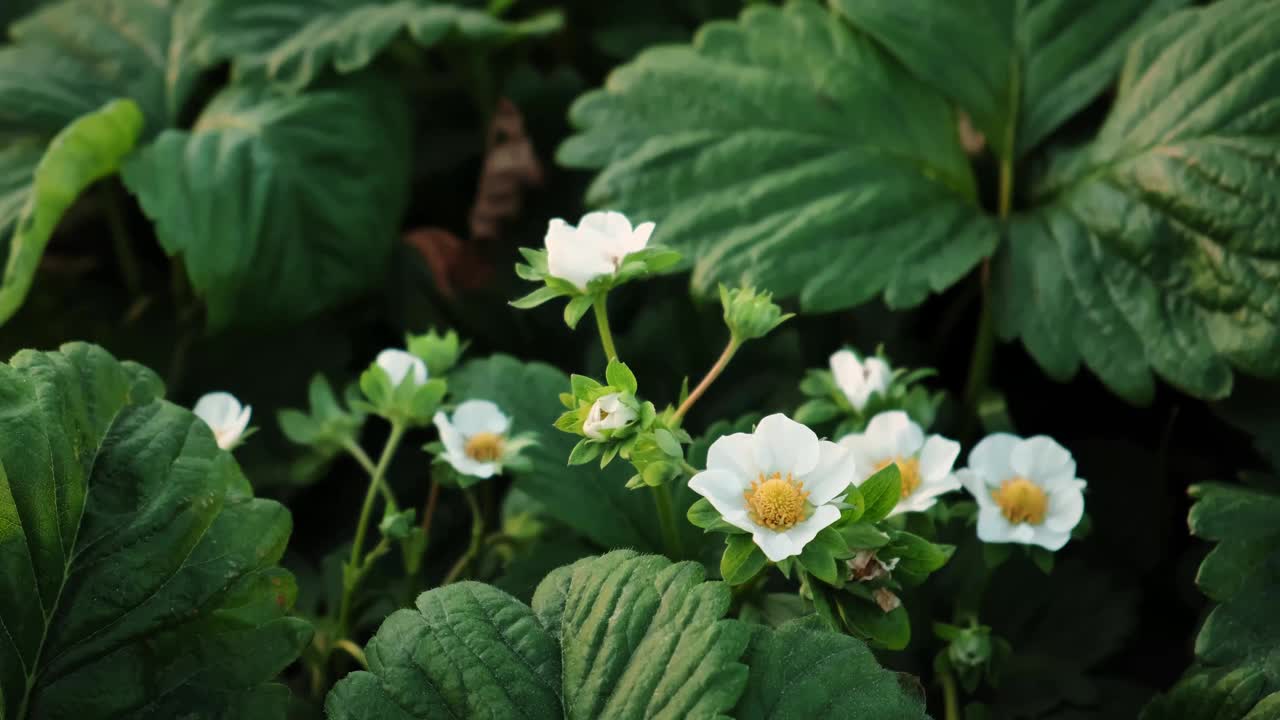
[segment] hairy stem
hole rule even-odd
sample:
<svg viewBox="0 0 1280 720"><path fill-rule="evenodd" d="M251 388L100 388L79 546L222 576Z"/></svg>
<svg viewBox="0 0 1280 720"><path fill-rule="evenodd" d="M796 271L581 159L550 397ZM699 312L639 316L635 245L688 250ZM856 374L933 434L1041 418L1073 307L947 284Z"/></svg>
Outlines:
<svg viewBox="0 0 1280 720"><path fill-rule="evenodd" d="M472 519L471 535L468 547L462 556L460 556L443 580L441 586L447 585L456 581L473 561L478 554L484 538L484 516L481 508L473 493L467 488L461 488L462 492L471 511Z"/></svg>
<svg viewBox="0 0 1280 720"><path fill-rule="evenodd" d="M352 601L362 573L363 559L363 546L375 498L380 491L390 495L389 489L383 490L384 478L391 459L403 436L405 429L402 423L393 422L390 433L378 462L370 476L370 482L359 517L347 571L353 574L349 582L345 582L340 608L338 625L340 639L349 636Z"/></svg>
<svg viewBox="0 0 1280 720"><path fill-rule="evenodd" d="M652 487L654 500L658 516L666 554L673 559L681 559L683 555L683 549L669 487L666 483Z"/></svg>
<svg viewBox="0 0 1280 720"><path fill-rule="evenodd" d="M732 336L722 353L715 363L675 412L676 419L683 418L688 411L725 369L740 346L740 342Z"/></svg>
<svg viewBox="0 0 1280 720"><path fill-rule="evenodd" d="M618 358L607 315L606 302L606 295L600 294L593 303L593 309L602 345L608 362Z"/></svg>

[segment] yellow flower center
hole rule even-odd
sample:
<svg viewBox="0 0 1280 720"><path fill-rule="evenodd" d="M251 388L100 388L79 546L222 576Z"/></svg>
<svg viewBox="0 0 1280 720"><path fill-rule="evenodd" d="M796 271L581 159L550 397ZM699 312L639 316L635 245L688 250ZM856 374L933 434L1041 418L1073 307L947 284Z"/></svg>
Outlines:
<svg viewBox="0 0 1280 720"><path fill-rule="evenodd" d="M1016 476L1003 482L998 490L992 491L992 497L999 506L1004 517L1011 523L1027 523L1037 525L1043 522L1048 508L1048 496L1040 486L1025 478Z"/></svg>
<svg viewBox="0 0 1280 720"><path fill-rule="evenodd" d="M479 462L495 462L501 455L504 440L501 435L488 432L481 432L470 437L467 441L465 447L466 455Z"/></svg>
<svg viewBox="0 0 1280 720"><path fill-rule="evenodd" d="M875 467L875 471L880 471L892 463L897 465L901 480L901 498L907 498L921 485L921 479L919 467L919 460L915 458L896 458L879 462Z"/></svg>
<svg viewBox="0 0 1280 720"><path fill-rule="evenodd" d="M759 479L751 482L750 488L744 492L751 520L757 524L775 531L781 531L789 529L805 518L806 502L809 493L803 490L803 482L794 480L790 473L783 477L780 471L766 477L762 472Z"/></svg>

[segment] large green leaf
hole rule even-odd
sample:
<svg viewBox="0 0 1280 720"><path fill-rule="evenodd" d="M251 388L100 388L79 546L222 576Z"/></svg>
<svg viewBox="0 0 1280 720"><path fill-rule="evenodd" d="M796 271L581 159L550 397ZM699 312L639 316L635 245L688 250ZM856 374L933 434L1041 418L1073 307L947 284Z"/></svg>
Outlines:
<svg viewBox="0 0 1280 720"><path fill-rule="evenodd" d="M231 58L240 76L264 75L296 91L308 86L330 66L343 75L364 68L404 33L422 48L444 43L495 44L559 29L561 17L554 12L523 22L506 22L482 10L425 0L199 0L183 10L192 28L191 59L206 66Z"/></svg>
<svg viewBox="0 0 1280 720"><path fill-rule="evenodd" d="M93 182L116 172L121 162L133 148L141 132L143 119L137 105L129 100L117 100L98 110L76 120L56 136L28 176L23 170L35 155L33 142L20 143L0 153L0 244L7 249L8 257L0 284L0 325L22 306L45 248L58 222L78 196Z"/></svg>
<svg viewBox="0 0 1280 720"><path fill-rule="evenodd" d="M746 680L746 668L737 661L748 643L749 629L738 621L722 619L730 604L730 591L721 583L704 583L702 566L692 563L673 563L661 557L618 551L596 558L588 558L553 572L540 584L531 609L500 590L469 581L422 594L413 610L401 610L389 617L366 648L371 671L354 673L336 685L325 703L331 720L461 718L679 719L720 717L735 705Z"/></svg>
<svg viewBox="0 0 1280 720"><path fill-rule="evenodd" d="M920 78L930 83L970 113L976 127L985 133L997 155L1012 162L1022 156L1111 85L1134 34L1188 0L947 0L835 0L833 5L857 27L873 35Z"/></svg>
<svg viewBox="0 0 1280 720"><path fill-rule="evenodd" d="M457 400L486 399L494 402L513 418L513 432L531 432L538 443L524 452L531 461L531 469L516 476L517 486L543 505L547 513L606 549L627 547L658 552L663 546L654 503L647 489L629 490L624 485L633 471L624 461L616 461L603 471L593 464L568 467L567 459L578 438L556 430L552 425L563 410L557 399L560 393L569 392L569 378L556 368L540 363L525 363L506 355L497 355L470 362L449 375L450 394ZM680 526L685 549L697 547L701 531L683 521ZM676 510L681 518L695 498L693 492L682 489L676 491Z"/></svg>
<svg viewBox="0 0 1280 720"><path fill-rule="evenodd" d="M285 321L310 315L364 290L384 274L406 200L409 169L409 122L405 100L397 88L372 75L360 75L301 96L284 95L264 86L232 86L213 98L190 131L169 130L129 159L121 174L153 222L165 252L182 258L195 291L206 300L210 327Z"/></svg>
<svg viewBox="0 0 1280 720"><path fill-rule="evenodd" d="M1274 52L1280 32L1280 1L1230 0L1207 7L1181 11L1149 30L1135 43L1123 72L1117 101L1097 140L1051 170L1043 198L1049 204L1012 220L1009 242L995 263L996 319L1003 335L1018 336L1050 375L1066 378L1083 362L1116 392L1137 402L1151 398L1154 372L1183 390L1201 397L1224 397L1232 387L1232 365L1254 374L1280 375L1280 116L1280 64Z"/></svg>
<svg viewBox="0 0 1280 720"><path fill-rule="evenodd" d="M624 210L638 220L657 220L656 239L679 248L695 260L694 283L703 292L719 281L751 280L784 297L798 297L807 310L828 310L856 305L882 292L890 306L910 306L954 283L997 245L997 226L977 209L972 172L957 139L954 114L943 97L913 78L870 40L815 3L803 1L780 8L753 5L735 22L714 22L704 26L691 46L658 47L611 74L605 88L585 95L572 107L571 118L580 131L560 148L559 159L569 166L604 169L589 190L589 202Z"/></svg>
<svg viewBox="0 0 1280 720"><path fill-rule="evenodd" d="M824 630L810 618L791 621L774 630L758 627L745 658L750 670L747 687L733 715L739 720L782 720L793 718L829 717L844 720L927 720L923 703L923 690L915 680L881 668L867 646L856 638Z"/></svg>
<svg viewBox="0 0 1280 720"><path fill-rule="evenodd" d="M1280 716L1280 675L1276 663L1276 649L1280 647L1280 615L1276 611L1276 599L1280 594L1280 495L1259 489L1207 483L1190 489L1196 501L1190 513L1190 526L1194 535L1218 543L1202 563L1196 581L1203 593L1218 604L1204 622L1195 644L1196 663L1167 695L1156 697L1144 712L1143 720L1269 720Z"/></svg>
<svg viewBox="0 0 1280 720"><path fill-rule="evenodd" d="M286 615L294 595L292 576L275 566L292 528L288 511L275 502L256 499L231 455L218 449L209 428L188 411L159 399L163 389L156 375L136 364L119 362L97 346L72 343L53 353L21 352L0 369L0 567L0 715L16 720L31 718L199 717L282 718L288 691L269 682L309 641L310 627Z"/></svg>
<svg viewBox="0 0 1280 720"><path fill-rule="evenodd" d="M170 61L173 0L64 0L47 6L11 26L13 45L0 47L0 138L14 134L37 134L47 138L77 118L119 98L132 98L142 109L148 138L171 124L189 94L195 77L190 68Z"/></svg>

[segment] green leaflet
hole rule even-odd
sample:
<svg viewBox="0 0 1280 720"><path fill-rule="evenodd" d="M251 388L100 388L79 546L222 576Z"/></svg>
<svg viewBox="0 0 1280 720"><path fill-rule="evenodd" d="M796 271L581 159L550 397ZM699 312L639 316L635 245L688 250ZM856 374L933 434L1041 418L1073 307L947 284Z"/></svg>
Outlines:
<svg viewBox="0 0 1280 720"><path fill-rule="evenodd" d="M1195 642L1196 662L1179 683L1165 695L1156 697L1144 711L1143 720L1268 720L1280 714L1280 679L1275 672L1275 649L1280 646L1280 620L1275 611L1275 599L1280 590L1280 495L1262 490L1221 484L1194 485L1189 493L1196 499L1189 517L1192 534L1218 543L1202 563L1196 581L1203 593L1218 604L1207 617Z"/></svg>
<svg viewBox="0 0 1280 720"><path fill-rule="evenodd" d="M730 603L730 591L720 582L703 582L703 568L698 564L617 551L558 569L542 580L530 608L498 589L468 581L422 594L413 610L401 610L388 618L366 649L371 671L354 673L336 685L325 703L330 720L525 717L529 718L701 720L731 716L746 720L811 717L822 710L843 720L925 720L921 692L897 674L880 668L862 641L816 628L810 617L773 629L722 618Z"/></svg>
<svg viewBox="0 0 1280 720"><path fill-rule="evenodd" d="M206 300L210 327L303 318L365 289L382 274L395 241L408 184L409 113L399 90L375 76L360 75L301 96L282 95L264 86L231 86L212 99L191 131L169 130L132 157L122 170L123 179L154 223L164 251L182 258L195 291Z"/></svg>
<svg viewBox="0 0 1280 720"><path fill-rule="evenodd" d="M343 75L365 68L403 33L422 48L448 43L501 44L532 35L542 35L558 30L563 20L557 12L547 13L524 22L506 22L484 11L426 0L253 0L199 0L182 9L183 22L191 28L192 37L188 52L193 61L205 67L230 59L241 77L265 76L297 92L311 84L330 66Z"/></svg>
<svg viewBox="0 0 1280 720"><path fill-rule="evenodd" d="M119 98L132 98L142 110L148 139L173 122L188 96L196 76L189 67L171 61L173 0L63 0L46 6L11 26L13 45L0 47L0 136L34 134L48 138L75 119Z"/></svg>
<svg viewBox="0 0 1280 720"><path fill-rule="evenodd" d="M892 307L909 307L960 279L997 244L997 227L976 207L974 178L954 131L955 119L944 98L914 79L869 40L814 2L794 2L784 9L753 5L735 22L711 22L702 28L692 46L654 47L612 74L605 88L579 98L570 115L580 132L560 147L559 161L574 167L603 168L588 193L590 203L622 210L637 220L658 220L656 239L696 259L693 282L700 291L710 291L718 281L755 283L782 298L797 297L806 310L819 311L853 306L882 293Z"/></svg>
<svg viewBox="0 0 1280 720"><path fill-rule="evenodd" d="M587 199L659 222L658 238L694 258L693 285L704 293L717 280L753 282L814 312L853 306L882 293L891 307L911 306L956 282L1005 238L992 264L992 311L1000 336L1020 339L1050 376L1066 380L1083 363L1117 393L1136 403L1150 399L1156 375L1198 397L1218 398L1230 393L1234 368L1265 376L1280 376L1279 238L1280 68L1272 53L1280 26L1277 0L1227 0L1208 7L1173 11L1182 1L968 0L943 5L879 0L836 0L837 14L800 0L784 8L751 7L735 22L709 22L692 45L655 48L613 74L605 87L579 99L571 115L580 132L560 147L561 162L600 170ZM978 210L970 165L958 147L950 105L926 83L947 94L976 119L1010 167L1008 198L1032 206L1003 224ZM1097 141L1047 162L1014 165L1113 81L1119 59L1129 46L1115 105ZM918 75L908 76L889 52Z"/></svg>
<svg viewBox="0 0 1280 720"><path fill-rule="evenodd" d="M1184 0L954 0L940 3L923 0L835 0L832 5L854 25L877 38L920 79L933 85L969 113L999 157L1012 161L1022 158L1054 130L1087 105L1112 83L1134 34L1188 1Z"/></svg>
<svg viewBox="0 0 1280 720"><path fill-rule="evenodd" d="M1015 219L995 265L996 321L1003 336L1018 336L1049 374L1065 379L1083 362L1117 393L1140 403L1153 395L1153 371L1190 394L1220 399L1231 391L1233 366L1251 373L1273 376L1280 373L1280 259L1280 104L1280 65L1274 58L1275 38L1280 36L1280 1L1229 0L1212 6L1178 12L1142 35L1133 46L1122 76L1117 101L1097 140L1050 171L1044 194L1049 205Z"/></svg>
<svg viewBox="0 0 1280 720"><path fill-rule="evenodd" d="M0 713L12 720L32 718L201 717L283 718L289 693L269 681L298 655L311 636L308 624L286 616L295 592L292 577L276 566L292 528L288 512L276 502L256 499L231 455L218 449L208 428L186 410L159 399L164 388L153 373L133 363L121 363L96 346L72 343L53 353L20 352L0 372L0 570Z"/></svg>
<svg viewBox="0 0 1280 720"><path fill-rule="evenodd" d="M648 490L630 491L624 485L634 470L619 460L602 471L593 465L568 467L567 460L577 438L552 427L563 409L555 398L570 388L570 379L557 369L541 363L525 363L505 354L466 362L448 376L451 396L457 400L486 399L495 403L513 419L512 433L530 432L538 442L521 453L532 461L530 470L516 474L516 486L543 505L548 514L604 548L629 547L659 552L663 547L659 526L653 520L654 506ZM682 518L697 496L684 485L672 488L675 508ZM688 523L680 522L683 546L687 551L703 544L702 531Z"/></svg>
<svg viewBox="0 0 1280 720"><path fill-rule="evenodd" d="M791 621L774 630L757 628L744 660L751 670L745 691L733 715L739 720L773 720L826 717L848 720L927 720L923 703L923 690L915 680L881 668L865 643L849 636L826 631L811 618Z"/></svg>
<svg viewBox="0 0 1280 720"><path fill-rule="evenodd" d="M116 100L99 110L74 121L55 137L31 173L29 183L24 186L22 169L35 155L31 143L20 144L0 154L0 215L0 239L7 239L7 260L0 286L0 325L18 310L26 296L45 248L58 222L78 196L92 183L115 172L124 158L131 152L142 130L143 117L136 104L128 100Z"/></svg>
<svg viewBox="0 0 1280 720"><path fill-rule="evenodd" d="M724 618L731 596L724 584L703 582L703 569L695 563L673 563L661 557L617 551L558 569L541 582L531 609L500 590L468 581L422 594L413 610L400 610L388 619L366 648L371 671L354 673L336 685L325 703L330 720L511 717L588 719L714 718L732 708L743 689L747 669L737 661L750 637L747 626Z"/></svg>

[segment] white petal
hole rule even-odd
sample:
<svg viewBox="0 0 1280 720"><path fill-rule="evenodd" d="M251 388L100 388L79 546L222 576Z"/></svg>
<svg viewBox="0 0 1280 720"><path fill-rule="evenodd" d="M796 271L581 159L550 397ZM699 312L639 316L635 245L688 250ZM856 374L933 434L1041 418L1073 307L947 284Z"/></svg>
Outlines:
<svg viewBox="0 0 1280 720"><path fill-rule="evenodd" d="M443 411L437 411L433 417L433 422L444 445L448 454L465 456L465 447L466 441L462 434L455 428Z"/></svg>
<svg viewBox="0 0 1280 720"><path fill-rule="evenodd" d="M654 222L645 222L635 227L631 235L630 252L636 252L645 248L656 226Z"/></svg>
<svg viewBox="0 0 1280 720"><path fill-rule="evenodd" d="M1024 544L1035 544L1037 535L1037 527L1024 523L1020 523L1016 525L1011 525L1010 540L1017 543Z"/></svg>
<svg viewBox="0 0 1280 720"><path fill-rule="evenodd" d="M783 533L779 533L765 528L756 527L752 532L753 541L759 547L770 561L777 562L800 553L804 547L794 547L790 537Z"/></svg>
<svg viewBox="0 0 1280 720"><path fill-rule="evenodd" d="M594 211L586 214L581 218L578 225L579 229L586 229L608 237L626 237L632 233L632 227L630 222L624 214L616 211Z"/></svg>
<svg viewBox="0 0 1280 720"><path fill-rule="evenodd" d="M388 376L393 386L398 386L412 373L413 385L421 385L426 382L428 375L425 363L419 358L405 351L397 349L387 349L380 352L374 361Z"/></svg>
<svg viewBox="0 0 1280 720"><path fill-rule="evenodd" d="M835 382L855 409L861 411L865 405L873 388L869 383L864 366L853 352L848 350L842 350L833 354L829 360Z"/></svg>
<svg viewBox="0 0 1280 720"><path fill-rule="evenodd" d="M911 497L920 497L931 498L960 489L963 486L955 474L949 474L942 478L926 482L922 481L921 485L911 494Z"/></svg>
<svg viewBox="0 0 1280 720"><path fill-rule="evenodd" d="M496 462L482 462L475 460L464 453L454 453L450 452L445 454L445 459L461 474L479 478L488 478L493 476L499 467Z"/></svg>
<svg viewBox="0 0 1280 720"><path fill-rule="evenodd" d="M820 531L836 522L840 516L840 511L833 506L825 505L816 508L809 517L792 527L778 534L784 535L789 539L795 554L799 554L808 543L812 541Z"/></svg>
<svg viewBox="0 0 1280 720"><path fill-rule="evenodd" d="M709 470L720 470L729 472L741 479L745 487L753 480L758 479L761 471L755 460L755 450L756 440L750 433L736 433L723 436L714 441L708 451L706 465Z"/></svg>
<svg viewBox="0 0 1280 720"><path fill-rule="evenodd" d="M805 490L810 494L808 500L811 504L821 506L831 501L838 495L846 491L855 478L856 464L853 454L846 448L830 441L819 441L819 460L814 470L796 479L803 480Z"/></svg>
<svg viewBox="0 0 1280 720"><path fill-rule="evenodd" d="M997 433L986 436L971 450L968 461L968 467L982 478L988 485L997 486L1015 474L1010 464L1010 457L1014 448L1021 442L1021 438L1007 433Z"/></svg>
<svg viewBox="0 0 1280 720"><path fill-rule="evenodd" d="M551 220L545 239L547 249L548 271L551 275L567 281L580 289L585 289L588 282L598 276L612 273L614 268L607 258L598 238L593 234L580 233L561 219Z"/></svg>
<svg viewBox="0 0 1280 720"><path fill-rule="evenodd" d="M978 515L977 530L977 535L982 542L995 543L1010 542L1013 534L1013 527L995 505L989 506L980 506Z"/></svg>
<svg viewBox="0 0 1280 720"><path fill-rule="evenodd" d="M452 421L458 431L467 437L484 432L502 435L506 433L510 425L510 419L504 415L495 403L485 400L467 400L458 405L453 414Z"/></svg>
<svg viewBox="0 0 1280 720"><path fill-rule="evenodd" d="M237 440L243 435L249 424L252 413L252 406L245 406L235 421L227 427L226 432L234 436Z"/></svg>
<svg viewBox="0 0 1280 720"><path fill-rule="evenodd" d="M954 473L954 477L974 499L981 508L992 507L999 511L991 495L991 488L980 474L968 469L963 469Z"/></svg>
<svg viewBox="0 0 1280 720"><path fill-rule="evenodd" d="M736 516L746 516L746 501L744 493L749 486L749 482L729 472L711 469L698 473L689 481L689 488L706 498L723 517L732 514Z"/></svg>
<svg viewBox="0 0 1280 720"><path fill-rule="evenodd" d="M775 472L790 473L799 476L809 474L816 466L819 459L818 438L812 430L780 413L776 413L761 420L754 430L756 461L761 470L767 474Z"/></svg>
<svg viewBox="0 0 1280 720"><path fill-rule="evenodd" d="M890 449L890 457L899 458L914 457L924 443L923 431L905 412L896 410L879 413L869 421L865 434L877 438L877 443Z"/></svg>
<svg viewBox="0 0 1280 720"><path fill-rule="evenodd" d="M922 483L926 485L943 480L949 476L962 448L959 443L937 435L931 435L925 441L924 445L919 454L919 467Z"/></svg>
<svg viewBox="0 0 1280 720"><path fill-rule="evenodd" d="M224 429L235 423L242 410L241 405L236 397L226 392L212 392L200 397L193 408L193 413L213 429Z"/></svg>
<svg viewBox="0 0 1280 720"><path fill-rule="evenodd" d="M937 501L936 494L928 494L917 491L906 498L900 500L894 508L889 514L890 517L903 514L909 512L924 512L933 506Z"/></svg>
<svg viewBox="0 0 1280 720"><path fill-rule="evenodd" d="M1051 551L1056 551L1062 548L1070 540L1070 532L1057 532L1042 526L1035 529L1034 536L1027 543L1039 545Z"/></svg>
<svg viewBox="0 0 1280 720"><path fill-rule="evenodd" d="M1047 436L1039 435L1022 441L1014 447L1010 455L1010 466L1015 473L1032 480L1047 490L1052 490L1067 483L1075 477L1076 465L1069 451Z"/></svg>
<svg viewBox="0 0 1280 720"><path fill-rule="evenodd" d="M1084 501L1083 494L1079 488L1071 485L1066 485L1051 492L1049 496L1049 510L1044 522L1044 527L1051 531L1061 533L1070 533L1080 521L1083 515L1084 507Z"/></svg>

